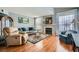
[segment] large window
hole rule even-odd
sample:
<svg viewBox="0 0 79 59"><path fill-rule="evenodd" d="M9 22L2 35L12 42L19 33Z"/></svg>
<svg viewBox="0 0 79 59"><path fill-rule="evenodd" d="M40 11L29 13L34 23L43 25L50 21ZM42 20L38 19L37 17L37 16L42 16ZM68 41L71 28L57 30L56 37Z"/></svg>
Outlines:
<svg viewBox="0 0 79 59"><path fill-rule="evenodd" d="M70 30L74 30L74 22L73 24L74 19L74 15L67 15L63 16L59 16L59 31L65 31Z"/></svg>

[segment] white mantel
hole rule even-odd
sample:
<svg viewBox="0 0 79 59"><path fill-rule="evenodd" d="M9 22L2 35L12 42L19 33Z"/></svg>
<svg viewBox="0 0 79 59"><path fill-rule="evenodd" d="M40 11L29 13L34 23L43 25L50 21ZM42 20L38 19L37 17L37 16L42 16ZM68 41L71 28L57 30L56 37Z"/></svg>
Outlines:
<svg viewBox="0 0 79 59"><path fill-rule="evenodd" d="M45 34L45 29L48 28L52 28L52 33L56 32L55 31L55 25L50 24L49 26L49 24L47 25L48 24L44 25L44 32Z"/></svg>

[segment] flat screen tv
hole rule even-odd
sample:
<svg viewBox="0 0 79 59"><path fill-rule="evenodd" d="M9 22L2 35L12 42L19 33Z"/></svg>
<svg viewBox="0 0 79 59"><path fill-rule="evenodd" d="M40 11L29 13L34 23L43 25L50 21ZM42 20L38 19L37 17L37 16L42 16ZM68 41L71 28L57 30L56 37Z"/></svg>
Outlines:
<svg viewBox="0 0 79 59"><path fill-rule="evenodd" d="M33 27L29 27L29 31L32 31L33 29Z"/></svg>

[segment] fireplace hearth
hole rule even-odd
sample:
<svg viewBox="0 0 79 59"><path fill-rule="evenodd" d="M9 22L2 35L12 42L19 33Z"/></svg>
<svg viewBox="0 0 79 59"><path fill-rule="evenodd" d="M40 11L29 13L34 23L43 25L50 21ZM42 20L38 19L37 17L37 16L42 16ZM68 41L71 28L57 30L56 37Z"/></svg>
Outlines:
<svg viewBox="0 0 79 59"><path fill-rule="evenodd" d="M52 34L52 28L45 28L45 33L48 34Z"/></svg>

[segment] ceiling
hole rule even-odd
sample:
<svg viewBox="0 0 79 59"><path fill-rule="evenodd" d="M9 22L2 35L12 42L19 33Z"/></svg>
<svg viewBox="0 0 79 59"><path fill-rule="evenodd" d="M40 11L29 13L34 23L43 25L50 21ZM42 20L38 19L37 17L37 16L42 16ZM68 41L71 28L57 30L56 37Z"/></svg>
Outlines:
<svg viewBox="0 0 79 59"><path fill-rule="evenodd" d="M40 16L49 15L53 15L54 13L54 11L52 7L0 7L0 11L2 9L7 11L10 12L22 15L27 16L35 17Z"/></svg>
<svg viewBox="0 0 79 59"><path fill-rule="evenodd" d="M54 12L58 13L61 12L67 11L72 9L76 9L78 7L56 7L55 9L54 7Z"/></svg>
<svg viewBox="0 0 79 59"><path fill-rule="evenodd" d="M56 13L65 11L76 8L77 7L55 7L57 8L53 7L55 8L51 7L0 7L0 11L2 9L5 11L12 12L13 13L22 15L27 16L35 17L47 15L54 15L54 12L56 12Z"/></svg>

